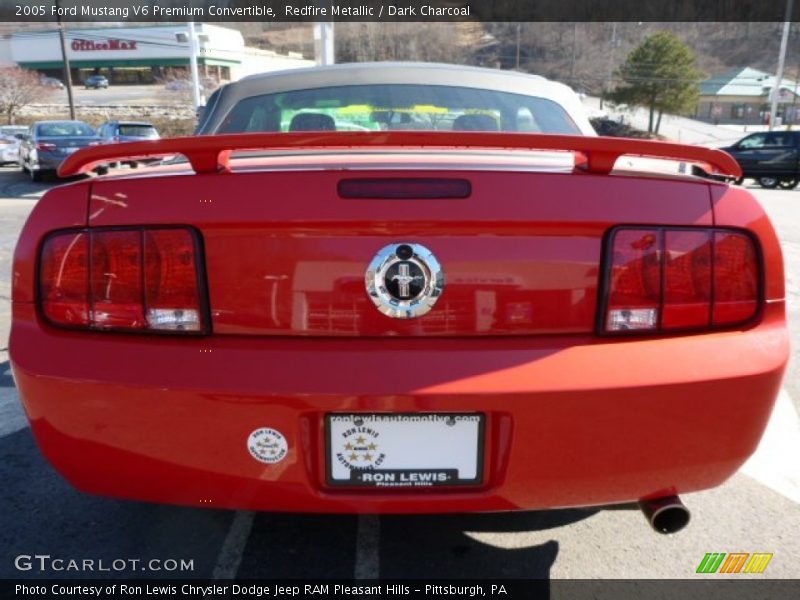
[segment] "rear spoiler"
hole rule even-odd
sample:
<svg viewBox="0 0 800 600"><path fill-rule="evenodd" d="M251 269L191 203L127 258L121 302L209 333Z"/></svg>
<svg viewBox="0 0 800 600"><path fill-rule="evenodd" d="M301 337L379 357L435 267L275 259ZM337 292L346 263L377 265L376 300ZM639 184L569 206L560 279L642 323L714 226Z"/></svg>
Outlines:
<svg viewBox="0 0 800 600"><path fill-rule="evenodd" d="M110 162L182 155L186 157L196 174L230 171L230 153L237 151L317 149L411 148L418 149L504 149L546 151L567 151L584 155L576 163L577 167L596 174L609 174L620 156L635 156L697 163L711 170L709 174L738 180L743 174L734 158L720 150L672 143L624 138L518 133L418 131L389 131L385 132L315 132L231 134L168 138L159 140L91 146L70 155L59 165L58 174L63 177L85 173Z"/></svg>

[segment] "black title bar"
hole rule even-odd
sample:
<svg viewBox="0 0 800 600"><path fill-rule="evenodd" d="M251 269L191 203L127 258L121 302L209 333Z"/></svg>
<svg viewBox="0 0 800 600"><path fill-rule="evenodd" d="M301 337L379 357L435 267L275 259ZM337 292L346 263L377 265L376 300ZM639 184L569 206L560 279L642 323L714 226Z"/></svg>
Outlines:
<svg viewBox="0 0 800 600"><path fill-rule="evenodd" d="M80 22L144 22L189 21L221 22L232 21L301 22L324 21L352 22L371 21L431 22L438 21L571 21L594 22L623 21L694 22L710 21L723 22L765 22L786 20L787 0L296 0L59 0L4 0L0 6L0 20L51 23L59 16L63 21ZM793 14L798 14L796 5Z"/></svg>

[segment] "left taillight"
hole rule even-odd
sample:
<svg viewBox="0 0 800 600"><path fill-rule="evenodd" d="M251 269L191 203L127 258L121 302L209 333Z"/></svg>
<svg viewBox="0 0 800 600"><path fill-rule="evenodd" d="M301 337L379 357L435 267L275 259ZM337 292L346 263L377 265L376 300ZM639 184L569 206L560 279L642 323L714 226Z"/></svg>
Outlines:
<svg viewBox="0 0 800 600"><path fill-rule="evenodd" d="M83 327L90 325L89 310L89 245L87 232L54 235L48 238L42 249L40 261L39 280L39 294L44 315L49 321L63 325Z"/></svg>
<svg viewBox="0 0 800 600"><path fill-rule="evenodd" d="M60 232L52 234L45 239L40 255L38 295L43 316L53 325L115 331L205 333L208 327L200 267L202 263L197 234L189 228L116 228Z"/></svg>
<svg viewBox="0 0 800 600"><path fill-rule="evenodd" d="M600 330L605 333L654 333L674 331L711 329L744 324L755 319L760 306L762 269L757 243L751 235L744 231L719 228L619 227L610 232L604 257L605 275L600 298Z"/></svg>

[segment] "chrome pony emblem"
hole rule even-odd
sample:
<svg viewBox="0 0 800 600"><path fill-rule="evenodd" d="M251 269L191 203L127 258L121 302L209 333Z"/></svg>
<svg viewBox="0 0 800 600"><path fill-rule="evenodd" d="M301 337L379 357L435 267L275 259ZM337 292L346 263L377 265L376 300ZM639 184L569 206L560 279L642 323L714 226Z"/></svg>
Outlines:
<svg viewBox="0 0 800 600"><path fill-rule="evenodd" d="M418 317L430 311L442 293L444 285L444 276L439 262L429 250L421 245L409 243L399 243L389 245L381 249L372 260L366 271L365 284L369 297L381 312L390 317L403 319Z"/></svg>
<svg viewBox="0 0 800 600"><path fill-rule="evenodd" d="M397 288L396 294L390 288L390 292L394 296L398 296L402 299L406 299L410 297L418 295L418 290L413 295L410 284L419 281L424 281L425 277L421 274L410 275L411 267L414 266L416 270L421 271L417 266L407 262L397 263L398 274L391 274L390 281L391 284L396 284ZM387 271L387 279L390 275ZM387 289L391 286L387 285Z"/></svg>

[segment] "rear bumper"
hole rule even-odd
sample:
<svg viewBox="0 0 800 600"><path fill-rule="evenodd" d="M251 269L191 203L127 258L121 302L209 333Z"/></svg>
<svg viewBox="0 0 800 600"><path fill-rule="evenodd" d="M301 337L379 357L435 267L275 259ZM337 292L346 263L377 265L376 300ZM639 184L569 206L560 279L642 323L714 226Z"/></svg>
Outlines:
<svg viewBox="0 0 800 600"><path fill-rule="evenodd" d="M762 323L750 330L646 340L600 340L592 337L560 336L532 339L292 339L224 337L182 339L55 331L40 324L31 305L15 304L10 351L16 380L39 446L53 465L79 489L99 494L188 505L308 512L438 512L487 511L607 504L662 494L688 492L716 486L733 474L757 446L778 392L789 350L782 302L767 305ZM477 488L359 491L332 489L325 484L324 414L334 412L485 412L485 481ZM288 440L287 458L270 466L252 459L245 444L250 433L262 426L280 430Z"/></svg>
<svg viewBox="0 0 800 600"><path fill-rule="evenodd" d="M0 162L7 163L17 163L19 159L19 154L18 150L6 149L1 151L0 152Z"/></svg>
<svg viewBox="0 0 800 600"><path fill-rule="evenodd" d="M61 154L55 154L42 152L38 152L36 159L30 162L30 167L32 170L43 171L55 171L67 155Z"/></svg>

